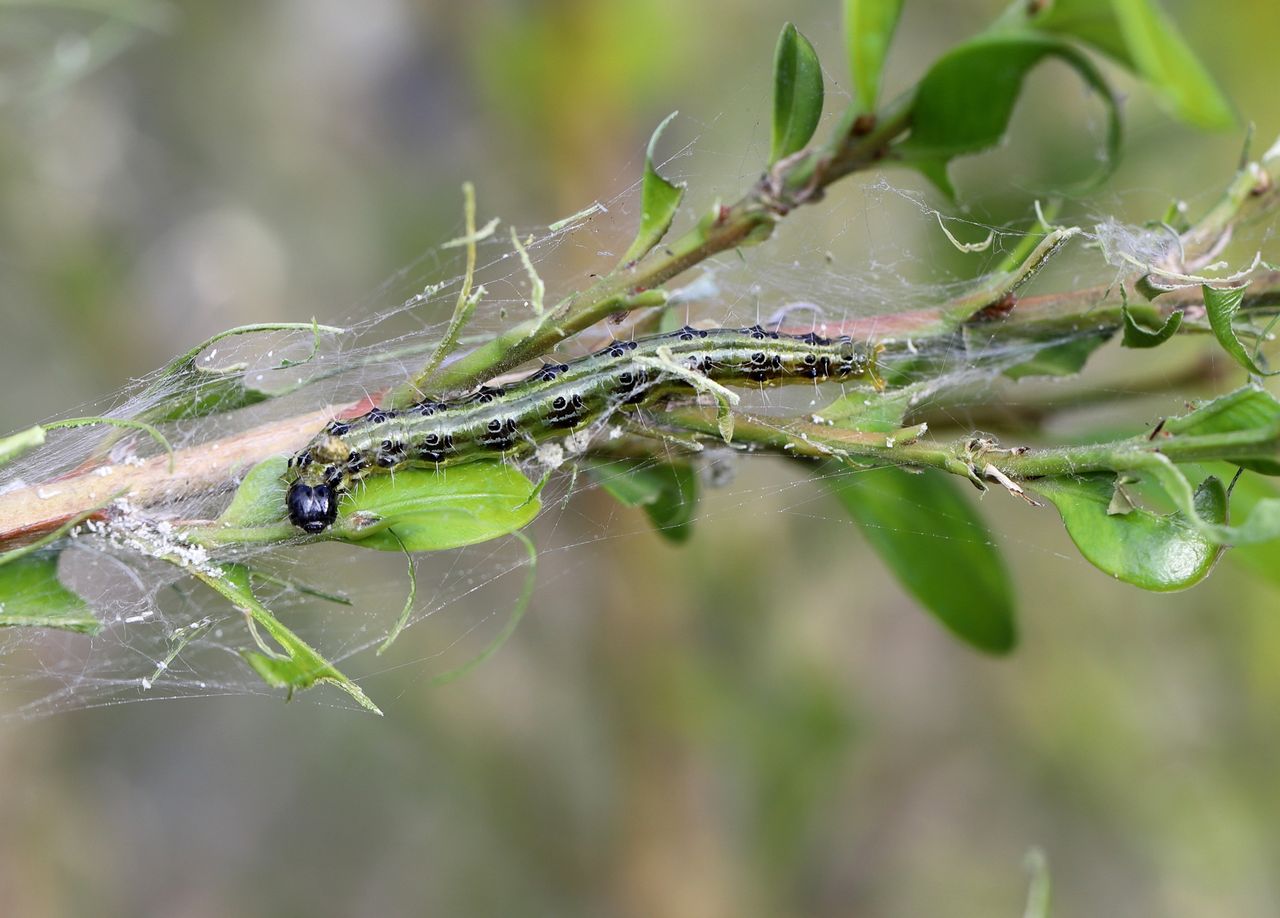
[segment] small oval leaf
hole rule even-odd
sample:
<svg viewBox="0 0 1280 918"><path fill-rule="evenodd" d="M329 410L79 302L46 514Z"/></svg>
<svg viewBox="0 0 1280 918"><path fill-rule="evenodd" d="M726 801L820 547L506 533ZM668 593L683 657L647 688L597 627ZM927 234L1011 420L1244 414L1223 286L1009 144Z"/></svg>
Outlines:
<svg viewBox="0 0 1280 918"><path fill-rule="evenodd" d="M783 29L776 47L774 65L774 105L770 164L805 148L815 131L822 113L824 94L823 74L816 53L811 43L789 22Z"/></svg>
<svg viewBox="0 0 1280 918"><path fill-rule="evenodd" d="M338 522L329 530L330 537L365 547L388 551L440 551L488 541L521 529L537 515L541 505L531 482L518 469L494 460L439 469L408 469L367 479L342 505Z"/></svg>
<svg viewBox="0 0 1280 918"><path fill-rule="evenodd" d="M1035 482L1036 490L1056 506L1073 542L1090 563L1116 578L1146 590L1164 592L1187 589L1206 578L1222 549L1189 523L1181 513L1164 515L1124 502L1124 512L1117 512L1117 480L1111 473L1069 478L1049 478ZM1223 524L1227 516L1227 494L1220 480L1210 476L1195 493L1195 509L1203 520Z"/></svg>
<svg viewBox="0 0 1280 918"><path fill-rule="evenodd" d="M684 193L684 188L670 182L659 174L654 164L654 153L657 141L665 128L679 112L672 112L655 129L648 144L641 193L641 223L635 239L624 255L621 263L625 266L638 261L660 242L669 229Z"/></svg>
<svg viewBox="0 0 1280 918"><path fill-rule="evenodd" d="M902 8L902 0L845 0L844 7L845 34L856 108L859 113L867 114L875 112L884 64Z"/></svg>
<svg viewBox="0 0 1280 918"><path fill-rule="evenodd" d="M894 467L855 472L833 461L820 466L820 478L842 504L867 539L906 590L953 633L976 648L995 654L1007 653L1017 644L1013 594L1004 562L983 520L947 477L929 472L915 476Z"/></svg>

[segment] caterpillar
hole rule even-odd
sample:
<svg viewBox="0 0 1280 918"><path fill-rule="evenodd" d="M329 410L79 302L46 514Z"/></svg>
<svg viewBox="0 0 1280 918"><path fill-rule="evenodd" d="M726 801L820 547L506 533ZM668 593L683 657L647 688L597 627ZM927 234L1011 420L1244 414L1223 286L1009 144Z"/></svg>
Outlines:
<svg viewBox="0 0 1280 918"><path fill-rule="evenodd" d="M790 335L754 328L705 330L686 327L676 332L614 342L596 353L565 363L545 363L526 377L505 387L485 385L468 394L445 400L428 399L402 410L373 409L355 419L331 421L307 446L290 458L286 502L289 521L309 534L320 533L335 522L341 496L367 475L411 465L447 465L530 452L542 441L586 427L624 408L697 392L699 378L722 384L774 384L870 377L875 383L875 349L856 344L847 336L830 339L813 334Z"/></svg>

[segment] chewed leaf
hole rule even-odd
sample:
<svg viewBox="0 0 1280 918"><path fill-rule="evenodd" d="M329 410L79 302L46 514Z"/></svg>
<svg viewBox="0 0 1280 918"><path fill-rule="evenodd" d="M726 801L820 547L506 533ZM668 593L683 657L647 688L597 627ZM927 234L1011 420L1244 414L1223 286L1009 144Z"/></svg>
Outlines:
<svg viewBox="0 0 1280 918"><path fill-rule="evenodd" d="M689 463L673 463L638 460L593 461L588 467L592 478L612 496L626 507L643 507L659 535L673 542L683 542L691 535L698 490L697 476Z"/></svg>
<svg viewBox="0 0 1280 918"><path fill-rule="evenodd" d="M673 184L658 173L654 163L654 154L657 142L663 131L678 113L672 112L653 132L646 153L645 168L642 181L641 198L642 213L640 226L634 241L623 256L622 265L629 265L643 258L665 235L670 227L684 193L684 187Z"/></svg>
<svg viewBox="0 0 1280 918"><path fill-rule="evenodd" d="M1035 489L1057 507L1071 538L1085 558L1101 570L1121 580L1147 590L1164 592L1186 589L1206 578L1223 547L1210 541L1180 513L1162 515L1137 506L1120 515L1112 511L1117 478L1107 473L1073 478L1049 478L1035 482ZM1195 508L1201 518L1221 524L1227 520L1227 494L1220 480L1211 476L1195 491Z"/></svg>
<svg viewBox="0 0 1280 918"><path fill-rule="evenodd" d="M861 113L870 113L875 111L885 59L902 9L902 0L844 0L845 36L857 110Z"/></svg>
<svg viewBox="0 0 1280 918"><path fill-rule="evenodd" d="M824 98L823 74L816 53L811 44L791 23L787 23L780 34L775 53L774 68L774 104L770 160L771 164L804 148L812 137L821 116Z"/></svg>
<svg viewBox="0 0 1280 918"><path fill-rule="evenodd" d="M531 498L535 486L518 469L500 462L486 460L443 469L411 469L399 471L393 476L374 476L342 503L338 522L326 533L331 537L365 547L388 551L438 551L489 541L521 529L535 518L540 509L540 498Z"/></svg>
<svg viewBox="0 0 1280 918"><path fill-rule="evenodd" d="M1017 644L1013 593L1005 565L986 525L969 502L961 497L948 477L931 473L913 475L893 467L854 472L834 461L820 466L820 480L833 492L875 550L909 593L956 635L979 650L997 654L1007 653Z"/></svg>
<svg viewBox="0 0 1280 918"><path fill-rule="evenodd" d="M1183 315L1181 309L1171 313L1161 326L1154 331L1138 324L1130 308L1126 305L1121 307L1124 326L1122 343L1124 347L1139 349L1153 348L1169 340L1181 326Z"/></svg>
<svg viewBox="0 0 1280 918"><path fill-rule="evenodd" d="M1262 376L1274 375L1280 371L1267 371L1258 365L1239 339L1233 326L1233 322L1241 307L1245 290L1245 286L1220 288L1203 285L1202 288L1206 310L1211 327L1221 346L1243 367L1255 374Z"/></svg>
<svg viewBox="0 0 1280 918"><path fill-rule="evenodd" d="M245 380L245 367L239 364L222 367L201 367L198 362L200 355L217 342L227 338L252 334L297 330L311 331L314 337L311 354L301 360L283 360L277 366L283 368L297 365L311 359L318 348L320 334L341 333L341 328L319 325L312 323L273 323L246 325L230 329L213 336L172 361L163 369L145 394L154 399L154 404L138 416L137 420L156 423L194 418L245 407L265 401L281 393L263 390L247 384Z"/></svg>
<svg viewBox="0 0 1280 918"><path fill-rule="evenodd" d="M948 52L933 65L918 87L913 109L911 134L899 149L909 163L926 166L925 174L937 183L939 169L945 177L945 164L955 157L976 153L997 145L1003 139L1026 76L1038 65L1049 58L1057 58L1070 66L1103 101L1107 110L1106 161L1103 177L1113 169L1119 153L1121 126L1117 101L1096 66L1075 46L1054 37L1025 32L999 33L982 35Z"/></svg>
<svg viewBox="0 0 1280 918"><path fill-rule="evenodd" d="M277 619L253 594L250 584L250 571L242 565L228 564L222 566L220 573L192 570L194 575L224 597L249 618L251 630L258 625L279 645L279 652L262 644L262 652L244 651L243 655L246 661L268 685L293 691L306 689L323 682L331 683L344 691L366 709L378 714L382 713L359 687Z"/></svg>
<svg viewBox="0 0 1280 918"><path fill-rule="evenodd" d="M83 600L60 582L58 575L58 552L41 551L0 566L0 626L18 626L52 628L92 634L100 630L101 624Z"/></svg>

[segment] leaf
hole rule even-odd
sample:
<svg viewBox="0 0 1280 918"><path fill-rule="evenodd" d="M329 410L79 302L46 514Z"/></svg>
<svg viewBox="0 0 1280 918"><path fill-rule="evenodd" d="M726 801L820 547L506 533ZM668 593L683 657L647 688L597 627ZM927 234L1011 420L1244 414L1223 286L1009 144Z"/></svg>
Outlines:
<svg viewBox="0 0 1280 918"><path fill-rule="evenodd" d="M774 68L774 105L770 164L803 149L812 137L820 120L824 98L823 74L816 53L811 44L791 23L787 23L780 34L775 53Z"/></svg>
<svg viewBox="0 0 1280 918"><path fill-rule="evenodd" d="M1268 372L1260 367L1246 349L1235 333L1233 322L1242 304L1246 286L1217 288L1202 284L1205 305L1210 325L1221 346L1242 366L1252 373L1261 376L1276 375L1280 370Z"/></svg>
<svg viewBox="0 0 1280 918"><path fill-rule="evenodd" d="M44 444L45 440L45 430L40 424L1 439L0 440L0 466L17 458L28 451Z"/></svg>
<svg viewBox="0 0 1280 918"><path fill-rule="evenodd" d="M1229 561L1239 564L1276 586L1280 588L1280 539L1236 546L1226 556ZM1232 510L1240 515L1250 514L1259 501L1280 499L1280 491L1270 482L1255 475L1245 474L1236 481L1231 492Z"/></svg>
<svg viewBox="0 0 1280 918"><path fill-rule="evenodd" d="M1197 436L1274 428L1280 425L1280 401L1256 384L1250 384L1212 400L1185 415L1167 420L1162 431L1172 435ZM1280 475L1280 461L1254 458L1240 460L1237 465L1268 475Z"/></svg>
<svg viewBox="0 0 1280 918"><path fill-rule="evenodd" d="M591 477L622 505L644 508L658 534L677 544L686 541L692 533L692 521L697 504L698 484L696 473L688 463L655 462L651 460L611 460L591 462L588 467Z"/></svg>
<svg viewBox="0 0 1280 918"><path fill-rule="evenodd" d="M1182 309L1171 313L1159 329L1153 331L1139 325L1134 318L1130 307L1126 304L1121 306L1124 326L1122 344L1127 348L1143 349L1156 347L1170 339L1180 328L1183 316Z"/></svg>
<svg viewBox="0 0 1280 918"><path fill-rule="evenodd" d="M102 626L84 600L62 584L57 574L58 552L42 551L18 558L0 567L0 626L19 626L53 628L94 635Z"/></svg>
<svg viewBox="0 0 1280 918"><path fill-rule="evenodd" d="M1122 515L1110 512L1117 480L1111 472L1077 477L1059 477L1036 480L1034 488L1056 506L1071 538L1086 559L1101 570L1121 580L1149 591L1166 592L1189 588L1207 577L1222 549L1191 524L1182 513L1162 515L1137 506ZM1201 518L1221 524L1226 521L1227 499L1221 480L1209 476L1195 492L1195 508Z"/></svg>
<svg viewBox="0 0 1280 918"><path fill-rule="evenodd" d="M956 635L981 651L998 654L1008 653L1017 643L1012 589L1003 560L984 522L969 502L961 497L948 477L927 472L916 476L893 467L853 472L838 463L829 461L819 468L820 481L834 493L870 543L907 591Z"/></svg>
<svg viewBox="0 0 1280 918"><path fill-rule="evenodd" d="M1004 15L1003 24L1074 37L1107 55L1140 77L1153 88L1163 105L1182 121L1204 128L1217 129L1234 126L1236 118L1231 106L1172 21L1155 0L1054 0L1050 3L1032 4L1019 0Z"/></svg>
<svg viewBox="0 0 1280 918"><path fill-rule="evenodd" d="M846 429L879 433L891 433L901 428L906 414L916 399L928 394L933 382L924 382L873 393L852 391L840 396L817 413L822 420Z"/></svg>
<svg viewBox="0 0 1280 918"><path fill-rule="evenodd" d="M495 460L436 469L409 469L367 479L358 490L343 501L338 522L326 532L329 537L384 551L438 551L484 542L515 532L530 522L540 510L540 498L532 497L533 485L518 469Z"/></svg>
<svg viewBox="0 0 1280 918"><path fill-rule="evenodd" d="M649 142L646 154L645 169L642 181L641 200L642 210L640 227L633 242L624 255L621 264L625 266L633 264L638 261L660 242L670 227L684 193L684 188L671 183L659 174L654 165L654 153L657 142L662 132L679 112L672 112L654 131Z"/></svg>
<svg viewBox="0 0 1280 918"><path fill-rule="evenodd" d="M1235 126L1237 120L1231 106L1171 20L1154 0L1111 0L1129 55L1137 72L1154 88L1165 104L1176 116L1189 123L1205 129L1227 129Z"/></svg>
<svg viewBox="0 0 1280 918"><path fill-rule="evenodd" d="M1047 58L1058 58L1067 64L1103 99L1107 110L1106 165L1098 180L1111 173L1117 161L1121 135L1121 126L1117 100L1093 63L1072 44L1054 37L1025 32L1004 32L984 35L960 45L938 60L919 83L913 107L911 135L898 147L904 157L938 185L947 163L955 157L981 152L998 144L1004 138L1014 107L1028 73Z"/></svg>
<svg viewBox="0 0 1280 918"><path fill-rule="evenodd" d="M856 109L861 113L873 113L876 108L884 64L902 8L902 0L844 0L844 18L846 45L849 57Z"/></svg>
<svg viewBox="0 0 1280 918"><path fill-rule="evenodd" d="M1072 36L1102 52L1133 71L1134 67L1113 9L1113 0L1055 0L1045 3L1029 3L1024 0L1016 0L1006 11L1000 23L1017 28L1032 27L1043 32Z"/></svg>
<svg viewBox="0 0 1280 918"><path fill-rule="evenodd" d="M282 455L264 460L252 467L241 482L228 506L217 520L223 525L230 527L255 527L278 523L286 517L285 499L287 487L283 479L288 466L288 459Z"/></svg>
<svg viewBox="0 0 1280 918"><path fill-rule="evenodd" d="M363 707L377 714L383 714L359 687L277 619L253 594L249 581L250 571L241 565L224 564L216 574L192 568L192 574L220 594L246 615L252 626L262 626L284 651L280 653L263 646L264 652L243 651L243 656L249 664L268 685L293 691L307 689L319 683L331 683L347 693Z"/></svg>
<svg viewBox="0 0 1280 918"><path fill-rule="evenodd" d="M302 360L282 360L275 368L282 369L305 363L316 354L321 333L340 333L344 329L312 323L271 323L246 325L227 330L213 336L172 361L160 371L156 379L143 394L143 398L154 403L138 416L139 420L154 423L195 418L257 404L283 393L262 390L245 384L245 364L210 367L200 366L197 358L215 343L226 338L251 334L296 330L310 330L314 335L312 353Z"/></svg>
<svg viewBox="0 0 1280 918"><path fill-rule="evenodd" d="M1067 376L1076 374L1083 368L1091 354L1108 340L1112 334L1109 330L1096 332L1043 348L1028 360L1005 369L1004 375L1013 380L1034 376Z"/></svg>

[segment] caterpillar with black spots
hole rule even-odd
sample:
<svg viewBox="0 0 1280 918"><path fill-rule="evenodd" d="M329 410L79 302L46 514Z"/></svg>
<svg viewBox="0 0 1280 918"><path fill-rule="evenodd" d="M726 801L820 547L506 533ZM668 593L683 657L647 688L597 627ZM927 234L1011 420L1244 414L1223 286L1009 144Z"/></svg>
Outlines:
<svg viewBox="0 0 1280 918"><path fill-rule="evenodd" d="M402 410L375 409L351 420L334 420L289 461L287 511L291 522L309 534L321 533L336 520L340 498L365 476L409 466L442 466L530 452L540 443L585 427L628 407L696 393L702 380L731 385L836 381L867 377L878 386L875 370L876 349L858 344L846 336L829 339L814 334L790 335L754 327L742 329L685 329L626 341L615 341L598 352L567 363L547 363L524 378L505 387L483 386L468 394L445 400L428 399Z"/></svg>

